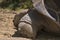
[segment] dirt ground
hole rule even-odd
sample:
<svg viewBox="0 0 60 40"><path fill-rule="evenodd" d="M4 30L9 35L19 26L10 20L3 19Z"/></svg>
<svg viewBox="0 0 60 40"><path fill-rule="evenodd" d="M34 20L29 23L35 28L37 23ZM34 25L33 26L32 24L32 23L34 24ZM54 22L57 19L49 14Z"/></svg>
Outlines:
<svg viewBox="0 0 60 40"><path fill-rule="evenodd" d="M19 12L28 11L26 10L15 11L4 9L0 9L0 40L33 40L31 39L19 37L15 36L17 37L12 37L12 35L14 35L17 30L16 31L15 27L13 23L13 20L15 15L21 13ZM39 37L35 40L60 40L60 37L58 36L54 36L43 33L44 34L40 34L40 36L37 36ZM18 35L17 33L16 35Z"/></svg>

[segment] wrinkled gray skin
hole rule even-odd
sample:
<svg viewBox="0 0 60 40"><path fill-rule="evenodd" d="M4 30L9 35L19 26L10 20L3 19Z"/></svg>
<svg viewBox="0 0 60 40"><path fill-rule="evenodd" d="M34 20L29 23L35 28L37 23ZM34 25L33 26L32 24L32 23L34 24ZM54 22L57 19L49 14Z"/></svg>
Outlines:
<svg viewBox="0 0 60 40"><path fill-rule="evenodd" d="M41 16L40 17L36 10L31 10L29 13L22 17L18 26L18 29L22 35L23 34L25 36L26 35L26 36L31 38L36 36L36 34L38 32L38 30L41 30L43 27L41 25L43 24L44 21L43 21L44 20L43 17L41 18ZM41 26L41 27L40 26Z"/></svg>
<svg viewBox="0 0 60 40"><path fill-rule="evenodd" d="M24 16L19 20L18 29L18 30L20 33L21 34L24 36L31 38L35 38L37 36L37 32L42 30L42 29L47 32L54 33L59 33L60 32L60 28L52 25L54 25L52 22L50 25L50 20L49 22L46 20L49 20L49 19L45 19L45 17L41 15L39 15L39 13L35 10L31 10L29 13ZM43 26L42 27L42 25L43 25Z"/></svg>
<svg viewBox="0 0 60 40"><path fill-rule="evenodd" d="M42 14L40 14L40 12L38 13L36 10L34 10L33 9L29 11L30 12L25 15L23 17L21 17L22 18L18 17L18 20L17 21L18 30L20 34L22 34L23 36L26 36L30 38L35 38L37 36L37 32L40 31L43 29L45 31L50 33L54 33L54 34L56 33L56 34L59 34L60 33L60 27L59 24L56 21L53 21L51 19L45 16L42 15ZM51 18L56 18L56 15L53 14L51 14L52 16L50 16ZM55 13L50 11L48 8L49 13ZM44 14L43 9L41 13L43 13ZM47 11L45 12L46 13ZM46 15L49 16L49 15ZM40 11L40 9L39 10ZM44 25L42 26L42 25ZM41 8L42 9L42 8ZM53 17L52 16L53 16ZM20 19L19 18L20 18ZM55 20L56 20L56 19Z"/></svg>

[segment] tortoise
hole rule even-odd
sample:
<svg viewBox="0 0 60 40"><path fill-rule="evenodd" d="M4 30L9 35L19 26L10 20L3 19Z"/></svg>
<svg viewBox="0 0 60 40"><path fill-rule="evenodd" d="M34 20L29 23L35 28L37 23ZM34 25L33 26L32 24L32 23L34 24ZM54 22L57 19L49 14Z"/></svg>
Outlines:
<svg viewBox="0 0 60 40"><path fill-rule="evenodd" d="M19 17L20 19L19 20L15 20L15 21L18 21L15 25L17 24L18 30L20 34L22 34L22 36L26 37L31 38L35 40L36 37L38 32L40 32L43 29L45 32L51 33L56 35L59 35L60 33L59 15L55 11L52 11L52 9L50 9L48 7L46 7L47 5L44 3L45 0L32 0L34 8L25 13L22 13L23 14L21 18ZM21 15L21 14L18 14ZM47 1L47 0L46 1ZM52 11L52 12L51 12ZM17 23L18 23L18 24Z"/></svg>

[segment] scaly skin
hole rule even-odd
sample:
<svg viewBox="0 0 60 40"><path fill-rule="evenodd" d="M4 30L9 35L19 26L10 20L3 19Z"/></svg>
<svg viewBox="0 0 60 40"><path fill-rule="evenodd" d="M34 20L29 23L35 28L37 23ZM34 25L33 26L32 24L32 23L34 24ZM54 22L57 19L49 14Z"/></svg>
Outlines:
<svg viewBox="0 0 60 40"><path fill-rule="evenodd" d="M42 16L39 16L37 12L35 11L37 10L33 10L29 12L29 13L22 17L18 26L18 29L23 36L28 36L26 37L32 38L36 37L36 35L38 31L38 28L40 30L44 27L40 27L43 22L43 18L40 17ZM40 18L40 19L39 20L39 18Z"/></svg>

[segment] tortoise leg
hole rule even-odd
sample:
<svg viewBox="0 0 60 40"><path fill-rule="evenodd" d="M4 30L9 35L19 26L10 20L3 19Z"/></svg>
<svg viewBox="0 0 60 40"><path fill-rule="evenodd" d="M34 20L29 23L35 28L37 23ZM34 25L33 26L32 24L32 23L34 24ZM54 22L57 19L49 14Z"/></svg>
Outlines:
<svg viewBox="0 0 60 40"><path fill-rule="evenodd" d="M36 28L34 28L29 24L23 22L19 23L18 28L18 29L23 36L26 37L27 36L29 38L35 38L36 32Z"/></svg>

